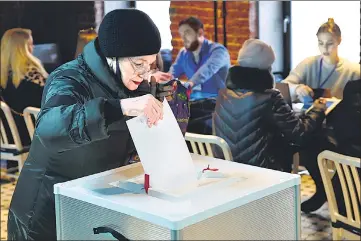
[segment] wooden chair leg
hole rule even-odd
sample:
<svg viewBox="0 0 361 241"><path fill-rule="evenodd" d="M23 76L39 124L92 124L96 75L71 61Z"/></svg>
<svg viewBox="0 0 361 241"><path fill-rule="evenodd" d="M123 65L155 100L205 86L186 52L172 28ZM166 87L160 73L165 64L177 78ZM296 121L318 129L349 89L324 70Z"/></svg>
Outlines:
<svg viewBox="0 0 361 241"><path fill-rule="evenodd" d="M298 174L299 168L299 153L295 153L293 156L293 164L292 173L294 174Z"/></svg>
<svg viewBox="0 0 361 241"><path fill-rule="evenodd" d="M341 240L342 240L342 233L340 228L332 228L333 236L333 240L338 240L336 241Z"/></svg>

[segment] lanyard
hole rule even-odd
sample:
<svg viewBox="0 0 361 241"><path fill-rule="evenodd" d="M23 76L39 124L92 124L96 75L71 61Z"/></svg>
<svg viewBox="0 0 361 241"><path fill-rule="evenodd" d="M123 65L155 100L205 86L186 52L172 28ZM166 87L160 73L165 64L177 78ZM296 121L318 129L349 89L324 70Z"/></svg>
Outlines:
<svg viewBox="0 0 361 241"><path fill-rule="evenodd" d="M337 65L337 62L334 67L330 73L321 84L322 67L323 65L323 58L321 58L320 63L318 77L318 83L320 84L319 88L322 88L326 83L332 75L336 69Z"/></svg>

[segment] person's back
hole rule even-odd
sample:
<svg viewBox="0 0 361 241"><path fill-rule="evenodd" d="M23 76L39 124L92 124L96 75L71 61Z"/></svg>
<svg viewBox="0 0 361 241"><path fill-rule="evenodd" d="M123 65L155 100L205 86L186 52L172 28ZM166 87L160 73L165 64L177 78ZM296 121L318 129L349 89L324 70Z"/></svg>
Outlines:
<svg viewBox="0 0 361 241"><path fill-rule="evenodd" d="M273 77L270 71L270 67L274 61L274 54L272 49L264 43L258 40L247 40L241 50L238 58L239 66L234 66L230 69L226 82L227 88L220 90L214 115L215 134L223 138L230 146L234 161L274 169L281 169L287 156L283 155L286 151L287 143L293 143L296 145L302 145L306 140L307 134L320 127L324 118L324 105L319 104L303 119L297 118L278 90L273 89L274 83Z"/></svg>
<svg viewBox="0 0 361 241"><path fill-rule="evenodd" d="M275 158L270 152L270 144L277 137L271 134L272 126L268 118L271 116L266 113L270 112L272 107L271 104L273 96L279 94L272 90L261 93L250 90L242 89L227 89L220 90L217 100L215 112L214 116L215 134L223 138L230 146L234 161L241 163L245 163L253 165L275 169L281 169L273 163Z"/></svg>

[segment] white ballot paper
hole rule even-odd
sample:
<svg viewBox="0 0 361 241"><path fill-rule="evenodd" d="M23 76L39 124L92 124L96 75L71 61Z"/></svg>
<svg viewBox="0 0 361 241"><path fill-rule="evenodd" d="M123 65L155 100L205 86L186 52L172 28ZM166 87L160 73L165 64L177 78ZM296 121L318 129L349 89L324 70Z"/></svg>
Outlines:
<svg viewBox="0 0 361 241"><path fill-rule="evenodd" d="M164 192L178 190L191 190L197 187L197 173L190 154L183 136L176 119L167 101L163 100L163 107L164 115L163 120L158 121L157 126L148 127L146 117L142 115L127 121L128 127L142 164L145 174L149 174L150 188Z"/></svg>

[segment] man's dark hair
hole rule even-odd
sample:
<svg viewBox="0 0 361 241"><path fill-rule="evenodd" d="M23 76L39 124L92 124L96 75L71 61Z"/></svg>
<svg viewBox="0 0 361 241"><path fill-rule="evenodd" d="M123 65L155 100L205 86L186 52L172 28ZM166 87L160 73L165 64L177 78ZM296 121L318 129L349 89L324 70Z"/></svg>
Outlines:
<svg viewBox="0 0 361 241"><path fill-rule="evenodd" d="M191 16L193 17L190 17L179 22L179 28L182 25L186 24L190 26L195 32L198 32L199 29L203 29L203 24L198 18Z"/></svg>

